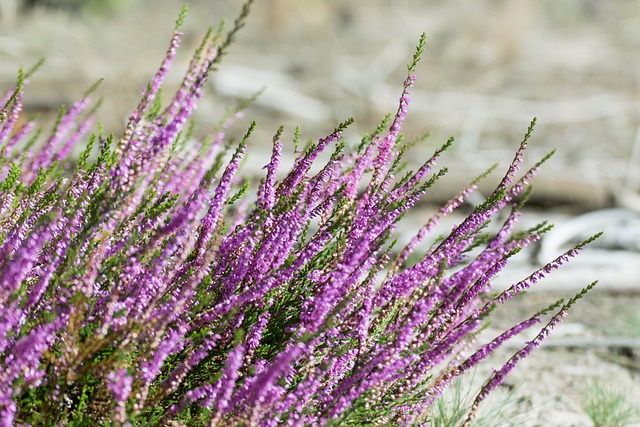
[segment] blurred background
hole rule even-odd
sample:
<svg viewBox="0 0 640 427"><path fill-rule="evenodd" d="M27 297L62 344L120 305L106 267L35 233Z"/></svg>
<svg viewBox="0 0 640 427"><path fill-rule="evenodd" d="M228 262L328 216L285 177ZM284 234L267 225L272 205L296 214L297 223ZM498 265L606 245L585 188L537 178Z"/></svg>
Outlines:
<svg viewBox="0 0 640 427"><path fill-rule="evenodd" d="M627 384L640 384L640 317L639 312L640 267L640 0L258 0L246 27L210 83L197 114L202 132L211 128L228 105L265 89L233 132L242 135L249 120L258 120L258 132L252 140L255 170L265 163L272 135L281 123L290 137L296 124L302 127L304 137L316 139L329 133L340 121L353 116L356 122L345 135L352 142L375 127L385 113L395 112L409 61L422 31L427 35L426 51L419 66L405 133L411 138L430 131L431 137L415 148L411 159L417 164L453 135L457 142L443 160L452 172L433 190L428 201L442 202L494 162L508 163L533 117L539 118L528 155L529 166L553 148L558 150L536 179L529 215L523 225L550 218L557 228L503 280L508 284L587 236L604 229L606 235L568 268L560 271L539 287L542 292L512 309L508 321L549 302L547 294L570 293L600 277L599 291L577 306L568 330L559 333L558 343L580 337L583 341L574 345L581 352L544 353L529 366L544 366L544 372L514 374L540 384L539 395L530 396L531 406L547 405L548 393L578 386L586 376L599 376ZM14 84L20 66L28 68L44 56L46 63L31 79L25 98L26 112L54 116L60 105L75 102L97 79L105 78L95 97L105 97L100 116L109 132L118 133L166 51L174 23L183 2L174 0L0 0L0 87L7 88ZM229 26L240 9L241 0L191 0L184 28L185 38L167 85L178 85L191 54L210 25L226 20ZM570 425L569 420L580 419L579 396L556 398L542 425ZM410 233L435 208L427 203L417 208L400 233ZM484 195L500 177L495 172L479 193ZM624 335L624 345L607 339Z"/></svg>
<svg viewBox="0 0 640 427"><path fill-rule="evenodd" d="M281 123L291 127L299 123L311 139L330 131L332 126L352 115L357 121L351 132L354 137L372 128L386 112L394 111L406 70L405 66L422 31L427 34L427 48L413 93L412 112L405 131L410 137L428 131L433 135L427 143L435 147L452 135L458 139L454 151L471 176L497 160L508 160L532 117L538 117L531 158L555 148L559 150L544 175L555 183L539 190L554 204L564 201L581 211L619 204L640 210L637 191L640 187L639 109L640 105L640 3L636 0L599 1L593 0L536 1L486 0L425 1L397 0L261 0L219 73L214 78L198 114L207 125L233 99L245 97L266 88L249 115L266 118L261 128L268 135ZM105 78L100 95L107 95L101 117L109 129L117 133L164 54L182 0L0 0L0 82L5 88L14 81L19 66L28 67L42 57L47 58L43 69L33 77L26 101L30 111L57 111L59 104L74 102L96 79ZM240 5L240 0L193 0L185 27L185 41L169 81L177 85L190 55L208 26L232 20Z"/></svg>
<svg viewBox="0 0 640 427"><path fill-rule="evenodd" d="M555 147L559 150L542 177L554 182L538 190L553 204L564 203L581 211L623 204L639 210L640 166L639 116L640 98L640 1L634 0L599 1L595 0L456 0L452 1L370 0L261 0L218 74L214 78L198 114L206 127L232 99L247 97L264 87L265 91L248 115L258 118L266 137L282 122L290 128L299 123L309 138L319 137L345 118L354 116L353 137L371 129L385 113L394 111L408 61L422 31L427 34L427 47L413 94L412 110L405 132L411 136L430 131L429 150L452 136L456 136L455 155L471 176L498 160L509 159L533 116L539 117L530 157L535 158ZM182 0L0 0L0 83L5 88L13 83L19 66L28 67L44 56L45 66L33 78L26 99L29 111L56 112L60 104L74 102L96 79L105 78L99 96L106 96L101 116L108 129L117 133L165 52ZM178 84L189 56L210 24L216 26L221 19L231 21L241 6L239 0L193 0L184 29L186 38L168 82Z"/></svg>

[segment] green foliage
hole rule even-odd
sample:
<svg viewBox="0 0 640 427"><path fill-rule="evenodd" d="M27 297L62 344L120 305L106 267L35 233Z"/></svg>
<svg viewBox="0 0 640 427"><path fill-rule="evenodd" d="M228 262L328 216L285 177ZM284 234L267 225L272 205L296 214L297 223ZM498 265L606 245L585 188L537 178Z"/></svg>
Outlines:
<svg viewBox="0 0 640 427"><path fill-rule="evenodd" d="M0 186L0 191L4 192L8 192L13 190L20 176L25 157L23 154L18 162L18 159L11 163L10 169L5 179Z"/></svg>
<svg viewBox="0 0 640 427"><path fill-rule="evenodd" d="M426 42L426 34L422 33L417 47L411 62L407 66L409 73L414 73L417 65L421 58L422 53L423 54Z"/></svg>
<svg viewBox="0 0 640 427"><path fill-rule="evenodd" d="M452 378L469 368L439 364L473 338L500 295L487 301L486 291L464 281L447 290L451 267L469 268L461 260L496 237L486 226L519 190L509 189L519 161L499 186L449 238L438 241L419 259L426 271L405 270L393 277L397 282L379 281L386 272L388 280L403 267L390 263L397 240L388 243L396 223L447 170L431 171L432 160L397 180L394 176L405 170L407 150L426 136L407 142L397 131L407 111L401 106L396 116L389 115L352 150L340 137L354 119L341 122L328 137L299 150L301 131L297 127L294 136L295 169L285 178L269 184L276 201L259 196L255 207L245 195L253 182L234 175L257 124L253 121L223 170L233 143L209 139L202 140L200 156L217 156L212 164L203 162L187 149L194 130L188 114L208 74L215 68L246 19L253 2L248 0L227 36L209 31L196 53L177 102L189 102L176 113L162 109L160 88L150 85L117 148L101 127L90 137L69 178L66 164L2 154L2 166L7 172L0 191L22 198L2 220L3 272L24 271L6 298L8 309L26 309L9 338L24 336L54 322L57 330L47 331L51 344L35 343L34 358L23 365L32 370L43 368L45 381L30 386L24 369L13 382L18 422L31 425L116 426L126 421L136 426L178 424L207 425L216 408L204 407L192 392L207 385L203 396L221 400L214 386L240 399L224 421L231 425L250 400L241 390L253 380L270 385L270 391L288 393L334 368L341 356L354 355L345 369L346 380L322 377L302 413L323 416L331 409L321 402L323 384L334 402L348 396L350 386L364 387L328 425L400 425L407 407L422 415L422 403L446 386L415 361L423 357ZM494 267L520 250L526 239L547 230L543 223L522 234L514 233L500 249L492 261L480 260L482 275L492 275ZM454 411L433 409L430 421L452 423L471 417L476 410L454 395ZM61 108L46 144L53 145L67 129L68 109ZM329 145L336 146L326 166L314 175L311 171L315 158ZM24 235L36 242L41 229L49 225L52 236L29 254ZM20 105L22 85L31 71L21 73L7 105ZM182 190L197 188L198 195L213 196L210 210L202 219L207 204L180 204L200 200ZM134 385L113 391L113 374L127 372ZM226 373L232 351L253 347L250 354L237 353L238 372ZM566 302L560 301L544 310L568 309L596 283ZM425 48L424 33L407 70L412 74ZM238 221L233 204L242 199L249 205L245 221ZM248 341L260 319L269 316L260 340ZM248 103L243 103L227 112L216 133ZM291 371L283 375L276 361L281 353ZM383 365L393 358L402 359L419 356L403 365ZM491 172L490 168L459 194L463 198L474 184ZM454 143L452 138L434 152L437 157ZM294 415L292 407L282 410L281 422ZM263 417L273 417L281 409L264 408ZM357 195L357 186L371 178L364 194ZM535 122L534 118L520 147L525 148ZM362 165L365 179L349 175ZM5 225L15 242L5 246ZM186 6L176 22L176 31L183 25ZM33 302L28 301L40 281L43 285ZM281 126L273 137L276 144L284 134ZM306 348L300 356L284 350ZM488 304L478 311L469 301ZM576 247L574 252L596 238L597 234ZM100 146L95 161L92 155L96 144ZM411 75L405 83L405 91L414 80ZM527 199L526 194L514 209L519 209ZM216 154L214 143L225 144ZM222 382L237 373L239 379ZM408 264L400 254L398 264ZM358 375L351 385L348 375ZM343 165L354 160L354 169Z"/></svg>
<svg viewBox="0 0 640 427"><path fill-rule="evenodd" d="M462 427L475 397L475 392L469 383L474 375L466 375L457 379L453 383L442 396L438 398L432 407L433 409L428 419L430 427ZM482 409L472 421L468 427L517 427L522 425L526 420L535 418L535 414L532 413L521 404L521 398L517 390L499 390L489 401L485 403Z"/></svg>
<svg viewBox="0 0 640 427"><path fill-rule="evenodd" d="M629 397L629 391L622 388L617 387L612 384L604 384L600 381L589 384L583 394L581 401L581 406L583 410L589 417L593 423L594 427L622 427L628 425L631 420L639 415L637 406L632 401Z"/></svg>

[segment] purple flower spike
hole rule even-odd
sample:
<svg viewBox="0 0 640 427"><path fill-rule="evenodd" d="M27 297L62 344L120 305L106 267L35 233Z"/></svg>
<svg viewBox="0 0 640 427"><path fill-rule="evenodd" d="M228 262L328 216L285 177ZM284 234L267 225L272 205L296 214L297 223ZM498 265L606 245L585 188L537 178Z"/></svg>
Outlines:
<svg viewBox="0 0 640 427"><path fill-rule="evenodd" d="M254 121L233 155L228 130L241 115L246 102L229 111L203 138L190 122L209 78L246 20L253 2L248 0L228 32L210 30L194 54L177 93L163 106L160 92L181 41L182 13L160 66L118 139L93 129L95 114L87 94L60 115L52 131L42 139L31 121L19 126L25 80L32 72L20 73L17 85L0 99L0 425L252 425L259 426L416 425L426 420L436 400L454 379L486 360L502 343L541 322L542 311L480 345L474 340L493 310L565 264L597 236L584 241L497 295L491 294L492 280L506 268L512 256L541 238L545 223L522 232L517 227L530 182L546 158L521 172L533 122L497 189L441 239L422 249L440 219L462 206L487 171L456 194L399 249L394 240L399 221L426 196L432 183L444 177L446 169L434 170L451 139L411 172L403 172L403 161L411 144L402 142L402 127L407 119L417 63L425 45L424 35L408 68L397 110L355 147L343 136L351 118L303 151L299 150L300 130L295 131L292 169L282 171L288 151L281 126L274 134L270 159L264 159L263 177L244 177L240 166L251 150L248 141L255 127ZM490 377L479 392L468 415L469 424L477 408L522 358L535 349L590 286L566 303L538 334ZM74 152L85 138L89 144L76 159ZM323 151L330 158L319 165Z"/></svg>
<svg viewBox="0 0 640 427"><path fill-rule="evenodd" d="M122 368L115 372L110 372L107 377L108 383L107 387L114 397L116 404L116 416L114 417L117 422L123 423L125 420L125 409L126 402L132 390L133 378L127 374L127 370Z"/></svg>

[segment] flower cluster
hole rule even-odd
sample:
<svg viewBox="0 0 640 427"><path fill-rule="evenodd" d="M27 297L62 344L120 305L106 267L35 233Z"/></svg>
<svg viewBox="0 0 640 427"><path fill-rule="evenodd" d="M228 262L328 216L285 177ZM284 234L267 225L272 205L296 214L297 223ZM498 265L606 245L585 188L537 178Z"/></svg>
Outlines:
<svg viewBox="0 0 640 427"><path fill-rule="evenodd" d="M473 181L427 222L404 248L397 250L387 241L399 220L445 172L432 169L450 140L420 167L397 178L407 146L400 132L408 110L415 69L425 44L423 36L408 71L397 112L352 148L341 139L349 119L327 136L297 152L289 173L279 170L283 151L282 128L273 137L273 151L255 197L247 196L251 185L238 176L254 123L233 154L229 152L224 131L242 112L232 110L208 136L195 139L188 125L206 81L243 25L252 1L247 2L230 32L210 31L196 51L180 88L164 109L158 95L181 39L182 13L162 65L149 84L120 139L91 132L95 113L88 96L61 112L51 133L43 138L32 121L20 122L24 87L33 71L21 72L16 86L4 95L0 119L0 425L191 425L250 426L411 425L428 422L431 404L456 377L474 367L508 339L540 322L544 313L562 306L537 336L484 384L470 413L518 361L538 345L579 296L537 314L462 357L489 312L576 254L588 240L498 295L491 295L491 282L514 254L537 240L548 227L544 224L524 232L513 232L529 182L541 162L517 178L532 126L498 188L446 237L421 252L417 248L441 218L459 207L476 186ZM487 232L487 225L503 210L506 218L496 233ZM324 150L333 150L329 160L315 173L312 167ZM72 157L75 146L88 141L79 157Z"/></svg>

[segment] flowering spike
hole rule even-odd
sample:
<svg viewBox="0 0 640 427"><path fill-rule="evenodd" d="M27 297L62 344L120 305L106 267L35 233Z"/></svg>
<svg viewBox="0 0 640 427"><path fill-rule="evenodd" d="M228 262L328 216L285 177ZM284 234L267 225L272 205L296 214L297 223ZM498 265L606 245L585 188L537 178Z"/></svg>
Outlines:
<svg viewBox="0 0 640 427"><path fill-rule="evenodd" d="M484 383L471 406L466 420L463 426L470 426L471 421L477 411L479 404L486 398L488 394L504 381L507 374L515 367L518 362L524 358L536 348L540 347L544 340L550 333L562 320L567 315L567 311L577 300L581 298L598 283L594 281L569 300L548 322L541 330L534 339L526 343L524 347L519 350L499 369Z"/></svg>
<svg viewBox="0 0 640 427"><path fill-rule="evenodd" d="M60 114L49 137L38 147L40 130L31 135L35 119L19 126L24 86L32 71L19 72L17 85L2 94L0 119L0 425L92 425L96 424L175 425L411 425L424 421L435 400L453 379L479 363L510 338L539 323L543 313L560 309L546 326L483 385L469 416L521 358L536 347L592 284L566 302L559 301L481 345L473 340L497 307L573 257L600 234L592 236L497 295L488 297L492 280L518 252L536 242L549 227L545 222L524 231L517 229L532 178L548 155L518 177L535 118L498 188L449 233L423 252L417 250L439 219L459 207L492 168L475 179L437 212L393 259L397 224L447 170L433 168L454 140L450 139L416 170L402 173L410 148L424 139L406 142L401 134L409 106L409 92L425 43L424 33L410 63L397 110L353 147L341 138L351 119L338 125L331 134L299 150L301 128L295 128L293 165L281 181L283 127L276 129L272 151L260 181L238 175L256 125L253 121L234 153L226 131L240 117L247 101L228 110L205 138L197 138L192 118L208 78L247 19L253 0L248 0L227 35L210 29L192 58L179 89L166 106L162 102L162 86L181 40L186 7L181 11L166 54L116 144L100 123L92 130L98 103L90 109L87 95ZM72 168L74 147L88 133L87 144ZM321 153L331 145L327 162L318 164ZM506 219L496 227L489 227L504 211ZM95 160L90 160L96 143L100 146ZM471 350L468 359L459 358L463 350Z"/></svg>

